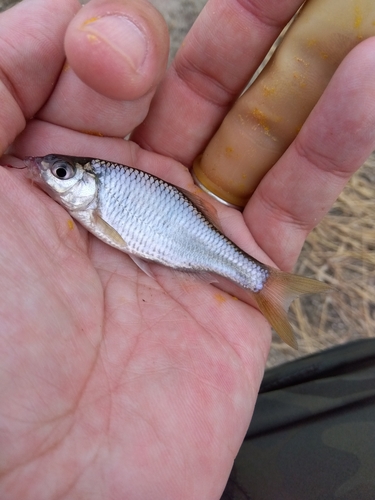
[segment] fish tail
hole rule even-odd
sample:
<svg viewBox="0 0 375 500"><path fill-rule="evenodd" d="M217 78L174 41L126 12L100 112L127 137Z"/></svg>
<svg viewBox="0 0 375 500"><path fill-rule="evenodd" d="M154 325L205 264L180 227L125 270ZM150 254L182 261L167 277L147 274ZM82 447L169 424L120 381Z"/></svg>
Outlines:
<svg viewBox="0 0 375 500"><path fill-rule="evenodd" d="M299 348L292 328L287 317L287 311L292 301L302 295L312 293L318 293L326 291L332 288L328 284L306 277L283 272L268 266L269 276L262 289L253 295L259 309L284 342L295 349Z"/></svg>

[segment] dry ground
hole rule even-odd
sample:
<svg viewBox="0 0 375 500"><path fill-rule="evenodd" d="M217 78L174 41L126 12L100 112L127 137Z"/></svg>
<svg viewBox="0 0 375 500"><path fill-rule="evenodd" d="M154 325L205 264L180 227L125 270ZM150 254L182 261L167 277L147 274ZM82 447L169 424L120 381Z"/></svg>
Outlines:
<svg viewBox="0 0 375 500"><path fill-rule="evenodd" d="M297 273L316 277L332 284L335 289L324 295L306 297L293 305L290 316L299 340L299 351L294 351L274 337L269 359L268 367L338 344L345 343L351 340L375 336L375 300L374 296L375 276L375 231L374 227L375 213L375 154L354 176L329 213L314 231L309 235L295 269ZM205 0L150 0L166 17L171 35L171 58L204 4ZM0 0L0 11L17 2L13 0Z"/></svg>

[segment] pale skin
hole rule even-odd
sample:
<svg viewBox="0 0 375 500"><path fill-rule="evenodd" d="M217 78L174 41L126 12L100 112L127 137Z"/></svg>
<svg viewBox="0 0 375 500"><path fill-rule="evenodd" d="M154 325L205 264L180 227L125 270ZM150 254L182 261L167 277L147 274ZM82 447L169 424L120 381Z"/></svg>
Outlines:
<svg viewBox="0 0 375 500"><path fill-rule="evenodd" d="M127 256L103 244L74 223L66 212L26 178L22 170L0 168L0 498L5 499L188 499L219 499L252 414L269 347L271 330L261 313L206 284L155 266L156 280L144 275ZM136 166L192 190L192 177L179 161L188 167L210 138L253 68L243 63L242 46L260 60L272 38L298 6L298 2L224 2L210 0L154 100L146 124L134 133L134 143L121 140L146 117L157 84L164 76L168 45L165 23L143 1L94 0L81 9L75 0L26 0L18 7L0 15L0 146L3 156L0 163L21 166L23 156L56 153L95 156ZM216 207L225 233L255 257L290 271L309 231L319 222L349 178L375 147L375 40L369 39L358 46L344 61L296 140L260 185L243 213ZM148 48L144 59L134 36L128 49L117 31L131 18L141 29ZM97 93L75 77L73 67ZM70 67L64 67L64 36ZM261 33L249 41L248 33L252 27ZM99 132L103 137L88 135L81 131ZM107 14L96 25L92 20Z"/></svg>

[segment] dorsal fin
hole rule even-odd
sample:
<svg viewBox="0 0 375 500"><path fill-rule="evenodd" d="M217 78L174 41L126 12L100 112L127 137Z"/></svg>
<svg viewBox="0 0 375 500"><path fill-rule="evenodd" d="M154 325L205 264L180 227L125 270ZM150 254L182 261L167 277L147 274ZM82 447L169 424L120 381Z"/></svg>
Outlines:
<svg viewBox="0 0 375 500"><path fill-rule="evenodd" d="M199 209L210 223L216 227L219 231L223 232L220 222L218 218L217 212L214 206L206 200L200 196L185 189L178 187L179 190Z"/></svg>

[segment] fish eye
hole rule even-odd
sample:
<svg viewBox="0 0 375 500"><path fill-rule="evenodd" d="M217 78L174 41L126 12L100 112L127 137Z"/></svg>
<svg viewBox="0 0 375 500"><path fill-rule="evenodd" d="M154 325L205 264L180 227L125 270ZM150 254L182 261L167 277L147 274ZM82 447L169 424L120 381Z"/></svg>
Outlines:
<svg viewBox="0 0 375 500"><path fill-rule="evenodd" d="M62 180L66 180L72 178L75 174L75 168L70 164L66 162L56 162L53 166L51 170L53 175L57 178Z"/></svg>

